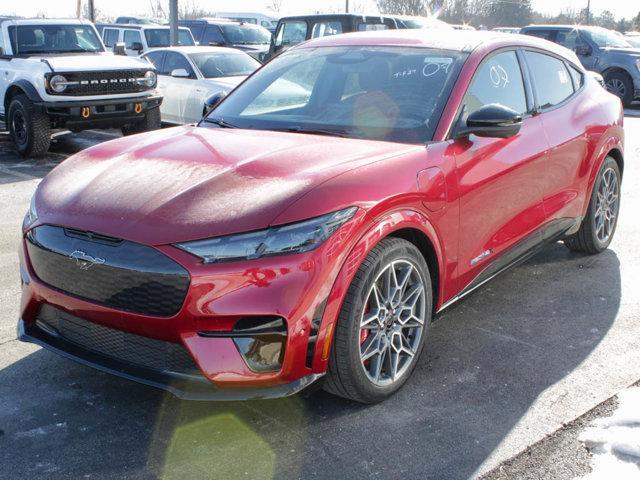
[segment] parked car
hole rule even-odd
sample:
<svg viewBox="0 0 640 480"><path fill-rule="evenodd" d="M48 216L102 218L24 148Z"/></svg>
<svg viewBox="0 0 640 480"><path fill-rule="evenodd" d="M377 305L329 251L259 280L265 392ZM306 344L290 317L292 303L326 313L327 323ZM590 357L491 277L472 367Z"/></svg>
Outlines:
<svg viewBox="0 0 640 480"><path fill-rule="evenodd" d="M180 124L196 122L202 118L206 98L215 93L230 91L260 66L260 63L242 51L221 47L170 47L168 48L155 49L142 56L155 66L158 73L158 88L163 97L163 103L161 109L162 122L167 123Z"/></svg>
<svg viewBox="0 0 640 480"><path fill-rule="evenodd" d="M268 50L271 37L271 33L263 27L247 23L237 22L224 19L201 19L199 20L183 20L179 21L179 25L190 29L196 41L203 46L220 46L234 48L241 50L245 52L257 60L262 61L265 55Z"/></svg>
<svg viewBox="0 0 640 480"><path fill-rule="evenodd" d="M520 33L520 28L518 27L496 27L491 30L494 31L504 33L509 33L516 34Z"/></svg>
<svg viewBox="0 0 640 480"><path fill-rule="evenodd" d="M539 37L563 45L576 53L585 68L600 73L604 78L607 89L619 97L625 106L629 106L635 98L640 98L640 49L633 47L625 37L616 34L609 30L600 27L549 25L535 25L521 28L521 33Z"/></svg>
<svg viewBox="0 0 640 480"><path fill-rule="evenodd" d="M461 30L474 31L477 29L471 25L465 24L450 24L452 28L456 30Z"/></svg>
<svg viewBox="0 0 640 480"><path fill-rule="evenodd" d="M253 12L220 12L216 12L216 17L225 18L245 23L250 23L262 26L263 27L270 31L270 33L274 33L276 27L278 22L278 18L263 13Z"/></svg>
<svg viewBox="0 0 640 480"><path fill-rule="evenodd" d="M129 24L112 24L102 26L101 34L105 45L112 49L119 43L124 43L125 53L131 56L137 56L154 48L171 46L170 30L169 26ZM193 46L196 44L190 30L185 27L178 28L178 43L182 46Z"/></svg>
<svg viewBox="0 0 640 480"><path fill-rule="evenodd" d="M264 65L228 95L198 126L183 126L103 143L64 161L39 184L23 224L19 337L96 368L166 389L183 398L214 399L267 398L292 394L320 380L329 392L361 402L378 402L393 394L407 381L421 356L431 317L544 246L562 239L569 249L591 255L605 250L613 238L618 217L623 161L623 111L619 100L599 85L569 50L540 39L483 32L444 32L436 37L409 30L328 36L296 46ZM265 107L274 91L280 96L282 82L293 82L309 92Z"/></svg>
<svg viewBox="0 0 640 480"><path fill-rule="evenodd" d="M159 18L140 17L134 16L120 16L116 18L114 23L119 24L129 24L152 25L161 25L166 24L166 20Z"/></svg>
<svg viewBox="0 0 640 480"><path fill-rule="evenodd" d="M24 19L0 21L0 69L4 72L0 77L0 118L4 122L20 155L27 157L41 156L49 150L52 129L68 129L74 131L98 128L121 128L125 135L160 128L159 106L162 100L155 91L157 78L154 68L141 59L115 56L107 53L93 24L77 20L58 20Z"/></svg>
<svg viewBox="0 0 640 480"><path fill-rule="evenodd" d="M417 26L408 27L398 17L378 15L378 16L350 14L314 14L312 15L305 15L284 17L279 20L273 37L270 44L269 51L264 60L268 60L285 50L304 41L320 37L350 32L393 29L422 28Z"/></svg>

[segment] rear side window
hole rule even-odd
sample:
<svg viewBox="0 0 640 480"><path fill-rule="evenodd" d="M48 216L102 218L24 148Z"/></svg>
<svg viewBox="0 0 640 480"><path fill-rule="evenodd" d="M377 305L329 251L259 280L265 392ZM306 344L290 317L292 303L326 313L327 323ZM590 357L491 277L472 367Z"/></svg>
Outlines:
<svg viewBox="0 0 640 480"><path fill-rule="evenodd" d="M511 109L518 113L523 114L527 111L526 95L521 71L515 51L508 51L494 55L482 63L476 72L464 99L465 113L467 115L488 104L498 103Z"/></svg>
<svg viewBox="0 0 640 480"><path fill-rule="evenodd" d="M538 107L544 109L554 106L562 102L574 93L573 86L571 78L564 62L552 56L532 51L524 51L531 74L534 88L537 97Z"/></svg>
<svg viewBox="0 0 640 480"><path fill-rule="evenodd" d="M368 23L370 22L364 23L361 22L357 24L357 31L370 31L385 30L389 29L389 26L383 23Z"/></svg>
<svg viewBox="0 0 640 480"><path fill-rule="evenodd" d="M119 32L119 30L115 29L110 29L106 28L105 27L103 36L105 45L108 47L114 47L118 40Z"/></svg>
<svg viewBox="0 0 640 480"><path fill-rule="evenodd" d="M343 33L343 30L341 22L336 21L334 22L321 22L314 24L312 31L311 38L315 38L333 35Z"/></svg>
<svg viewBox="0 0 640 480"><path fill-rule="evenodd" d="M584 74L576 68L570 65L567 67L572 78L574 87L574 90L577 90L581 88L584 83Z"/></svg>

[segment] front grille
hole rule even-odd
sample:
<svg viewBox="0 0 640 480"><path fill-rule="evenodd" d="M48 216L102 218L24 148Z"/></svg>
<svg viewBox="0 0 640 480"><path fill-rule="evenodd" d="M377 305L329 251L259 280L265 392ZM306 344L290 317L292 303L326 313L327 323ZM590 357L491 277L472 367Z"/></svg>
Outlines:
<svg viewBox="0 0 640 480"><path fill-rule="evenodd" d="M138 93L151 89L144 84L140 84L137 80L143 77L148 70L140 69L133 70L124 70L101 72L69 72L71 73L57 72L48 76L62 75L66 78L68 82L78 82L78 85L69 85L66 90L58 95L73 96L79 96L130 93ZM55 92L48 92L55 95Z"/></svg>
<svg viewBox="0 0 640 480"><path fill-rule="evenodd" d="M106 236L49 225L43 225L29 231L27 235L27 252L34 272L41 281L63 292L109 307L146 315L169 317L176 314L183 304L190 282L189 274L184 268L157 250L147 246Z"/></svg>
<svg viewBox="0 0 640 480"><path fill-rule="evenodd" d="M174 343L140 336L100 325L69 314L48 305L42 305L36 320L36 325L47 333L53 335L90 351L121 361L157 370L191 374L200 372L193 359L184 347Z"/></svg>

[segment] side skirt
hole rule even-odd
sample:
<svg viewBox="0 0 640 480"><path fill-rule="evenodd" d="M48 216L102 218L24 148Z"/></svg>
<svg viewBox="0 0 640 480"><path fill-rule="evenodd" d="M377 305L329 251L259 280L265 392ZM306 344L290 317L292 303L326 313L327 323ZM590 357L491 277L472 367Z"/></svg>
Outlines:
<svg viewBox="0 0 640 480"><path fill-rule="evenodd" d="M580 225L582 218L564 218L551 221L529 235L496 258L465 287L455 296L440 307L436 313L439 313L491 280L509 269L522 263L537 253L545 247L556 242L566 236L568 232L576 229Z"/></svg>

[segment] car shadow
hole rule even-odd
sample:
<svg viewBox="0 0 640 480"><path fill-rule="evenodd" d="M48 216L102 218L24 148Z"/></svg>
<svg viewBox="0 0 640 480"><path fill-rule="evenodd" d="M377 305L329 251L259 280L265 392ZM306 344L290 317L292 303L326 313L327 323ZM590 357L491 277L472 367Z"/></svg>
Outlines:
<svg viewBox="0 0 640 480"><path fill-rule="evenodd" d="M229 403L180 401L169 394L89 369L40 349L0 371L0 446L4 463L0 478L151 478L361 478L373 476L384 478L468 478L489 456L545 389L562 379L589 356L615 321L620 301L620 268L617 256L611 249L595 257L570 253L560 242L505 274L442 314L432 326L425 352L412 378L398 394L379 405L365 406L319 391L278 400Z"/></svg>

